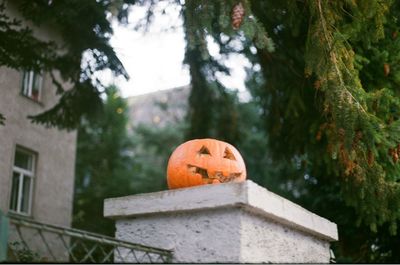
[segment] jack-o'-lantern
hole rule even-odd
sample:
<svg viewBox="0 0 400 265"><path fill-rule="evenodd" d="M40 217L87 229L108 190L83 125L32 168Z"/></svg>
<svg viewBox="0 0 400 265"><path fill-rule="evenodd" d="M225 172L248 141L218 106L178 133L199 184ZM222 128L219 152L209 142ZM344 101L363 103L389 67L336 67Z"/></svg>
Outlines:
<svg viewBox="0 0 400 265"><path fill-rule="evenodd" d="M213 139L198 139L188 141L178 146L172 154L169 160L167 170L167 177L168 187L172 189L209 184L215 184L229 182L238 182L246 180L246 170L244 161L241 155L237 149L231 145L225 142Z"/></svg>

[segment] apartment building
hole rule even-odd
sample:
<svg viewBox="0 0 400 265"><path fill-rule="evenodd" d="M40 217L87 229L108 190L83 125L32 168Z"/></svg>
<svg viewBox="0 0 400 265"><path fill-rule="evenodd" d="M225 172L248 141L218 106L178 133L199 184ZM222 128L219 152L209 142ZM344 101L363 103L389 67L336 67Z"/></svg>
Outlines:
<svg viewBox="0 0 400 265"><path fill-rule="evenodd" d="M0 125L0 209L5 213L46 223L65 226L71 225L76 143L76 132L61 131L55 128L47 128L41 125L33 124L26 116L40 113L55 105L58 100L49 73L44 72L20 71L0 66L0 113L6 117L5 125ZM56 33L49 28L33 28L35 36L44 40L54 40L58 41ZM21 18L11 6L7 6L7 14L11 17Z"/></svg>
<svg viewBox="0 0 400 265"><path fill-rule="evenodd" d="M183 120L186 114L188 106L188 99L190 92L190 86L185 86L158 91L128 98L127 102L129 109L128 115L129 117L131 127L135 127L141 124L153 125L162 127L168 124L173 124Z"/></svg>

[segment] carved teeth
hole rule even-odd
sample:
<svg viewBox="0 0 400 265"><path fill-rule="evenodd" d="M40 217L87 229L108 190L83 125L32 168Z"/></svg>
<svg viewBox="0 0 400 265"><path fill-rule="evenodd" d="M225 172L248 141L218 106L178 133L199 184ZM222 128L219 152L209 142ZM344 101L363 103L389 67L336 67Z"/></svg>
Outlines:
<svg viewBox="0 0 400 265"><path fill-rule="evenodd" d="M191 173L195 174L196 172L196 167L194 166L188 166L188 169Z"/></svg>
<svg viewBox="0 0 400 265"><path fill-rule="evenodd" d="M219 178L222 177L223 177L223 176L222 172L216 172L215 175L215 177Z"/></svg>
<svg viewBox="0 0 400 265"><path fill-rule="evenodd" d="M242 173L241 172L239 173L232 173L229 175L231 179L232 178L236 178L240 177Z"/></svg>
<svg viewBox="0 0 400 265"><path fill-rule="evenodd" d="M232 173L228 175L230 176L225 176L219 171L216 172L214 176L211 176L209 175L207 170L203 168L191 165L188 165L188 169L192 174L196 174L200 175L203 179L208 179L210 184L214 181L212 180L217 180L221 183L233 181L235 179L240 177L242 173Z"/></svg>

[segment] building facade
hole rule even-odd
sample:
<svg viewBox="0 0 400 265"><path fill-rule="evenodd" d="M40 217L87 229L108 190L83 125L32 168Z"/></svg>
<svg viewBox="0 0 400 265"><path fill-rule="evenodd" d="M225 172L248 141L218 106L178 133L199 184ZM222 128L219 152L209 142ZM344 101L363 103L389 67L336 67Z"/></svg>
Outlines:
<svg viewBox="0 0 400 265"><path fill-rule="evenodd" d="M26 116L38 114L57 104L58 98L49 73L37 73L30 71L20 71L0 66L0 112L6 119L5 124L0 126L0 209L5 213L55 225L70 226L72 215L76 143L76 132L61 131L55 128L47 128L42 125L33 124ZM42 28L33 28L35 36L44 40L57 40L57 36L50 29ZM7 6L8 16L19 18L18 14L11 7Z"/></svg>
<svg viewBox="0 0 400 265"><path fill-rule="evenodd" d="M182 121L186 115L188 104L188 99L190 92L190 86L184 86L171 89L163 90L158 91L128 98L127 102L129 109L128 115L130 120L130 126L134 128L140 124L144 124L158 126L162 127L168 124L173 124Z"/></svg>

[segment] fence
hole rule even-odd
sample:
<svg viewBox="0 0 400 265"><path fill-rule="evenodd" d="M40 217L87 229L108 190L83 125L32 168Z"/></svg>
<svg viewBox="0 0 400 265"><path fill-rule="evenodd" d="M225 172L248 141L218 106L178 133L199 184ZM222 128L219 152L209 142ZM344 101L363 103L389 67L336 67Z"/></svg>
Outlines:
<svg viewBox="0 0 400 265"><path fill-rule="evenodd" d="M62 262L85 263L101 263L124 262L128 260L131 263L135 261L138 263L170 263L172 259L172 251L145 246L115 239L111 237L76 229L46 224L12 215L5 215L0 212L0 262Z"/></svg>

